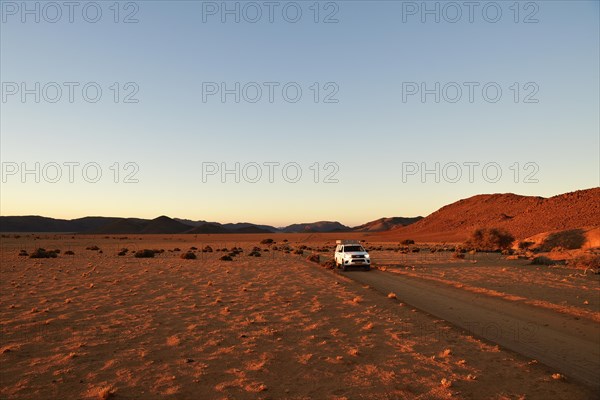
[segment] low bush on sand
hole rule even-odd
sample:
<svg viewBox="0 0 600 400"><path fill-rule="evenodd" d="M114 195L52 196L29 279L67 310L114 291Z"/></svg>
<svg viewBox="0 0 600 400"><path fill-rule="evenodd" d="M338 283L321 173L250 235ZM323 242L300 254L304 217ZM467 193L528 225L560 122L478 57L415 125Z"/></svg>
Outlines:
<svg viewBox="0 0 600 400"><path fill-rule="evenodd" d="M318 254L314 254L307 257L307 260L311 262L318 263L320 262L320 256Z"/></svg>
<svg viewBox="0 0 600 400"><path fill-rule="evenodd" d="M54 251L46 251L46 250L42 248L38 248L33 252L31 253L30 258L56 258L58 254Z"/></svg>
<svg viewBox="0 0 600 400"><path fill-rule="evenodd" d="M190 251L189 251L185 253L182 253L180 257L183 259L197 259L196 254Z"/></svg>
<svg viewBox="0 0 600 400"><path fill-rule="evenodd" d="M584 229L573 229L552 233L543 241L538 250L544 252L551 251L556 248L571 250L582 248L586 240Z"/></svg>
<svg viewBox="0 0 600 400"><path fill-rule="evenodd" d="M470 249L474 249L480 251L490 251L494 252L509 249L512 245L515 239L513 235L506 231L495 228L481 228L474 231L470 238L465 242L465 246Z"/></svg>
<svg viewBox="0 0 600 400"><path fill-rule="evenodd" d="M155 251L150 249L145 249L136 251L134 256L137 258L153 258L155 255Z"/></svg>
<svg viewBox="0 0 600 400"><path fill-rule="evenodd" d="M543 265L548 266L557 264L556 263L556 261L549 258L550 257L542 256L538 256L534 258L533 258L531 262L532 265Z"/></svg>

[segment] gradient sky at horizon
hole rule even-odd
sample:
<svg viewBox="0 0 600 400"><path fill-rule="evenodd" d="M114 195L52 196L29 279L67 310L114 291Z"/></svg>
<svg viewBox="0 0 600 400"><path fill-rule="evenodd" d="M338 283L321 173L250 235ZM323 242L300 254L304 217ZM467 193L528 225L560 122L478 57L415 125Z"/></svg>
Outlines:
<svg viewBox="0 0 600 400"><path fill-rule="evenodd" d="M517 2L519 23L515 23L515 2L477 2L472 24L466 7L457 23L447 22L456 15L446 2L427 2L428 7L440 7L440 23L428 14L424 23L420 20L423 2L385 1L319 1L319 23L314 22L315 1L297 1L303 15L297 23L286 22L281 11L288 1L279 1L271 24L265 6L259 22L233 22L231 14L223 24L218 13L224 2L180 1L119 2L119 23L114 23L114 1L98 2L103 14L97 24L84 20L80 5L71 24L65 12L56 24L43 20L55 16L50 8L37 24L30 14L21 22L21 2L1 1L0 76L3 86L0 107L0 154L4 173L11 164L98 162L104 175L98 183L86 183L77 168L74 183L68 182L64 165L59 183L35 182L31 174L23 184L20 175L5 175L0 196L0 215L42 215L66 219L94 215L153 218L159 215L224 222L246 221L281 226L293 223L333 219L352 226L385 216L424 216L451 202L480 193L511 193L546 196L600 186L600 6L598 1L557 1ZM266 88L260 101L221 102L217 95L202 101L202 82L233 83L297 82L304 92L297 103L286 102L277 88L274 103L268 102ZM235 182L230 174L224 184L218 175L202 180L202 162L233 163L297 162L303 169L299 183L286 183L279 167L271 184L265 166L259 183ZM37 82L97 82L104 91L98 103L85 102L77 89L73 103L68 102L65 88L58 103L6 94L11 82L32 86ZM479 82L473 103L468 102L466 87L458 103L413 95L403 102L403 82L434 84ZM415 175L403 181L402 166L407 162L462 166L463 177L456 183ZM139 88L138 103L113 102L112 83L122 85L133 81ZM120 163L122 181L126 161L138 164L137 183L114 183L111 164ZM494 162L501 166L502 177L496 184L485 181L480 166ZM498 103L487 102L480 88L492 81L504 91ZM338 164L337 183L324 183L326 162ZM329 81L338 86L337 103L323 103ZM537 164L536 183L524 183L526 162ZM473 182L468 182L466 162L479 162ZM494 9L482 10L489 3L499 5L503 15L493 24ZM315 104L310 86L320 82L320 101ZM523 102L535 86L537 103ZM313 163L320 164L319 184L314 182ZM121 22L133 10L138 23ZM519 102L514 101L513 83L519 82ZM39 3L40 13L48 2L25 2L32 8ZM338 23L322 22L333 11ZM519 182L514 179L514 163L519 163ZM215 4L218 15L202 14ZM416 6L416 15L402 14ZM538 23L523 23L526 18L537 19ZM242 12L249 2L239 2Z"/></svg>

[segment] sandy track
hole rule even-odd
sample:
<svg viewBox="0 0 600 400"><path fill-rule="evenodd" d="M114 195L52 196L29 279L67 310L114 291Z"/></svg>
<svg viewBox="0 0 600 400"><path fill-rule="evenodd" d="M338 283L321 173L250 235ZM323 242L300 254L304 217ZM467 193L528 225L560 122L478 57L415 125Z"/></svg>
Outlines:
<svg viewBox="0 0 600 400"><path fill-rule="evenodd" d="M520 303L511 302L497 298L472 293L439 283L376 271L365 273L361 271L350 271L343 274L384 294L395 293L400 300L486 339L524 355L540 361L564 374L574 380L580 381L600 390L600 328L596 322Z"/></svg>

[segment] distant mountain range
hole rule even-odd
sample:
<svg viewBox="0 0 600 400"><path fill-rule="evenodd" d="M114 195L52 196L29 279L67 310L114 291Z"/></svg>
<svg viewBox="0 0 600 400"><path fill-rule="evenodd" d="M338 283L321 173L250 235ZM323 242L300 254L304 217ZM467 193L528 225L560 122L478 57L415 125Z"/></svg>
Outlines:
<svg viewBox="0 0 600 400"><path fill-rule="evenodd" d="M93 234L182 234L257 233L279 233L366 232L385 241L409 239L421 241L463 241L477 228L492 227L506 229L519 240L544 232L591 227L600 227L600 187L558 195L548 198L511 194L484 194L457 201L441 208L425 218L421 217L408 218L402 217L381 218L355 227L350 227L334 221L323 221L295 224L280 228L249 223L226 223L175 219L163 216L151 220L138 218L88 217L70 220L56 219L38 216L0 216L0 232L67 232Z"/></svg>
<svg viewBox="0 0 600 400"><path fill-rule="evenodd" d="M335 221L321 221L310 223L295 224L280 228L272 226L247 223L227 223L209 222L202 220L197 221L161 216L151 220L135 218L103 217L87 217L71 220L57 219L39 216L0 216L0 232L60 232L94 234L193 234L254 233L309 233L373 231L396 228L418 220L423 217L409 218L396 217L392 218L384 218L352 228Z"/></svg>

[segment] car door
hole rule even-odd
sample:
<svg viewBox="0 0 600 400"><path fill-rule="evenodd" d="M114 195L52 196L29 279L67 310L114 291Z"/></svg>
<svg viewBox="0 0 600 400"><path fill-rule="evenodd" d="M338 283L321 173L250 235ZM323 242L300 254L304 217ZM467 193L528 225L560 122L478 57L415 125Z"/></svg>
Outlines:
<svg viewBox="0 0 600 400"><path fill-rule="evenodd" d="M336 254L336 259L340 265L343 261L343 245L339 245L341 246L338 246L338 250Z"/></svg>

